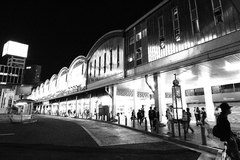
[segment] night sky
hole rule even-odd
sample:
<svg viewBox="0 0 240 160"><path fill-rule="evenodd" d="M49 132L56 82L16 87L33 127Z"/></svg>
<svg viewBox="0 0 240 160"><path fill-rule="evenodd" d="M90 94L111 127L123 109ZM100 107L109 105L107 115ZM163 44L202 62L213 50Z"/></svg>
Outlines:
<svg viewBox="0 0 240 160"><path fill-rule="evenodd" d="M160 3L162 1L160 0L97 0L93 1L87 0L34 0L29 1L25 0L0 0L0 42L1 54L5 43L10 40L15 41L29 45L27 64L36 64L42 66L41 81L45 81L46 79L50 79L53 74L58 74L58 73L62 67L69 67L71 63L77 56L82 55L86 56L93 45L99 38L110 31L127 28ZM0 57L0 64L7 64L7 57Z"/></svg>

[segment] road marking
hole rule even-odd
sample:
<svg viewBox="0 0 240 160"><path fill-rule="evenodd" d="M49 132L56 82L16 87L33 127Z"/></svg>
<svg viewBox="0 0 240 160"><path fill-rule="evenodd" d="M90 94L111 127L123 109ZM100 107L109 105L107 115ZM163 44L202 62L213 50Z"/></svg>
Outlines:
<svg viewBox="0 0 240 160"><path fill-rule="evenodd" d="M13 133L6 133L4 134L0 134L0 136L7 136L16 135Z"/></svg>

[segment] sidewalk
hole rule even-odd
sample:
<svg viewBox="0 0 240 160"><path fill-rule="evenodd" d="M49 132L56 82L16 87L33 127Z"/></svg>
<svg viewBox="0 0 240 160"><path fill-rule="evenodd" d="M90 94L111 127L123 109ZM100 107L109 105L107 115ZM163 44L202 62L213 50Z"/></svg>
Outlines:
<svg viewBox="0 0 240 160"><path fill-rule="evenodd" d="M32 123L38 121L36 120L33 118L32 119L32 115L10 115L2 113L0 113L0 123Z"/></svg>
<svg viewBox="0 0 240 160"><path fill-rule="evenodd" d="M140 131L149 133L149 134L158 136L169 141L183 145L189 147L202 150L211 153L218 155L220 151L221 152L224 147L223 142L221 142L218 138L213 136L212 131L212 129L208 130L210 129L205 128L205 136L202 136L206 138L205 144L202 142L204 142L202 137L201 128L200 126L196 126L196 122L191 122L191 127L193 128L194 132L195 133L191 133L190 129L185 141L184 136L182 125L180 123L180 137L179 135L179 131L178 124L174 125L175 136L173 138L172 134L169 134L168 128L165 122L165 126L159 127L159 131L158 133L150 128L150 125L148 120L146 126L145 121L140 125L135 119L135 127L133 127L133 121L124 117L120 117L120 123L116 122L113 122L114 124ZM231 129L234 131L240 131L240 127L239 123L234 123L236 124L231 124ZM212 128L215 124L215 122L207 122L209 123L209 127Z"/></svg>

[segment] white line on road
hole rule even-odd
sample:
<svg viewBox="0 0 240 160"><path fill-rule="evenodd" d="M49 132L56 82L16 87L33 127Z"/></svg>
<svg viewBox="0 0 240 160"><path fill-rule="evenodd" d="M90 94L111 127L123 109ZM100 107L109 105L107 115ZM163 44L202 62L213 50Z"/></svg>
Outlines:
<svg viewBox="0 0 240 160"><path fill-rule="evenodd" d="M13 133L7 133L3 134L0 134L0 136L10 136L15 134Z"/></svg>

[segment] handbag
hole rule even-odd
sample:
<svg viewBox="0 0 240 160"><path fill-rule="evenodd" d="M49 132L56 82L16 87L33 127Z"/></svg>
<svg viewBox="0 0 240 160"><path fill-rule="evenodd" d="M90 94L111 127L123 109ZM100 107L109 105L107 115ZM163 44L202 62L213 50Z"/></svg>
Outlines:
<svg viewBox="0 0 240 160"><path fill-rule="evenodd" d="M213 131L212 131L214 136L218 138L220 138L220 133L218 129L218 125L216 125L213 127Z"/></svg>

